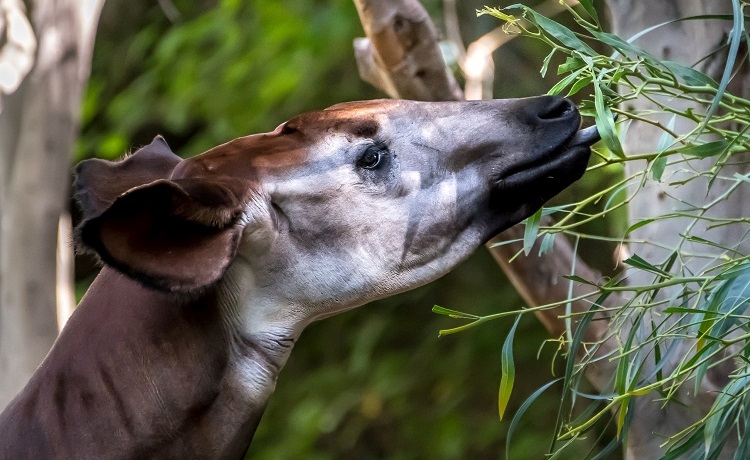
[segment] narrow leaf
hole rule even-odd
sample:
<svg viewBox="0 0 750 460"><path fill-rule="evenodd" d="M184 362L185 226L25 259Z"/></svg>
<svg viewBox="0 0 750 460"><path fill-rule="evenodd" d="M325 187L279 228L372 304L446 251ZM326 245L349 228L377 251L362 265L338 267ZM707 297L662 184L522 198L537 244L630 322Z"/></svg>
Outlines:
<svg viewBox="0 0 750 460"><path fill-rule="evenodd" d="M671 132L674 132L676 121L676 115L673 115L670 119L666 126L667 130L662 133L657 144L657 151L659 154L653 161L651 165L652 178L657 182L661 181L667 162L667 157L660 155L669 148L674 143L675 139Z"/></svg>
<svg viewBox="0 0 750 460"><path fill-rule="evenodd" d="M573 281L593 286L597 286L596 284L577 275L563 275L563 278Z"/></svg>
<svg viewBox="0 0 750 460"><path fill-rule="evenodd" d="M682 82L689 85L698 86L708 86L717 87L718 83L713 79L704 73L676 62L670 61L663 61L660 63L671 72Z"/></svg>
<svg viewBox="0 0 750 460"><path fill-rule="evenodd" d="M516 412L509 426L506 438L506 459L510 458L510 446L512 437L522 417L528 409L539 397L542 394L554 384L562 380L562 378L559 378L547 383L537 390L525 400Z"/></svg>
<svg viewBox="0 0 750 460"><path fill-rule="evenodd" d="M726 280L734 278L743 275L747 276L750 269L750 264L746 263L742 263L728 269L718 275L716 279L719 280Z"/></svg>
<svg viewBox="0 0 750 460"><path fill-rule="evenodd" d="M549 252L553 249L555 239L555 235L552 233L547 233L544 237L540 246L539 253L539 257Z"/></svg>
<svg viewBox="0 0 750 460"><path fill-rule="evenodd" d="M595 97L595 122L598 131L608 149L619 158L624 158L624 154L619 140L617 136L613 117L610 109L605 103L600 81L594 81Z"/></svg>
<svg viewBox="0 0 750 460"><path fill-rule="evenodd" d="M502 350L501 380L499 389L498 402L498 411L500 419L502 422L513 387L515 379L515 372L513 356L513 343L514 335L518 324L522 316L518 315L505 340Z"/></svg>
<svg viewBox="0 0 750 460"><path fill-rule="evenodd" d="M647 218L639 221L632 225L626 230L625 234L626 236L628 235L637 229L642 227L656 220L655 218Z"/></svg>
<svg viewBox="0 0 750 460"><path fill-rule="evenodd" d="M743 25L744 19L742 12L742 6L739 0L732 0L733 16L733 26L729 36L729 42L730 48L725 63L723 74L716 93L702 123L700 129L704 129L716 111L730 81L739 49L739 47L744 29Z"/></svg>
<svg viewBox="0 0 750 460"><path fill-rule="evenodd" d="M556 49L553 48L551 52L547 55L543 61L543 64L540 72L543 79L546 75L549 64L552 58L555 53Z"/></svg>
<svg viewBox="0 0 750 460"><path fill-rule="evenodd" d="M564 63L558 66L558 75L559 75L580 69L586 65L584 61L576 57L568 57Z"/></svg>
<svg viewBox="0 0 750 460"><path fill-rule="evenodd" d="M624 263L637 268L650 272L662 275L671 276L652 264L648 262L636 254L634 254L627 259L623 261Z"/></svg>
<svg viewBox="0 0 750 460"><path fill-rule="evenodd" d="M587 86L592 83L594 77L589 76L582 78L577 81L573 85L569 91L566 96L571 96L579 92L583 88Z"/></svg>
<svg viewBox="0 0 750 460"><path fill-rule="evenodd" d="M579 75L586 69L578 69L569 75L565 77L555 84L548 92L549 95L557 95L570 85L574 81L579 77Z"/></svg>
<svg viewBox="0 0 750 460"><path fill-rule="evenodd" d="M661 153L668 149L674 142L674 136L669 133L674 131L676 123L676 115L673 115L668 122L666 127L668 131L664 131L660 137L657 144L657 153Z"/></svg>
<svg viewBox="0 0 750 460"><path fill-rule="evenodd" d="M622 430L625 424L625 421L628 413L628 409L631 398L626 396L620 403L617 415L617 428L616 432L617 438L621 439L622 434Z"/></svg>
<svg viewBox="0 0 750 460"><path fill-rule="evenodd" d="M597 24L599 23L599 19L595 8L592 0L579 0L579 2L586 12Z"/></svg>
<svg viewBox="0 0 750 460"><path fill-rule="evenodd" d="M524 240L524 254L528 256L530 253L538 234L542 214L542 210L540 209L527 219L525 223Z"/></svg>
<svg viewBox="0 0 750 460"><path fill-rule="evenodd" d="M434 305L432 309L433 312L439 314L461 319L468 319L475 320L480 318L475 315L462 312L446 308L436 305Z"/></svg>
<svg viewBox="0 0 750 460"><path fill-rule="evenodd" d="M691 145L680 149L680 152L686 155L694 156L702 158L707 158L722 154L730 147L730 141L726 140L720 140L711 142L703 144Z"/></svg>
<svg viewBox="0 0 750 460"><path fill-rule="evenodd" d="M656 182L661 182L662 177L666 166L667 161L667 157L663 156L659 156L655 159L654 159L651 165L651 171L653 180L658 181Z"/></svg>
<svg viewBox="0 0 750 460"><path fill-rule="evenodd" d="M544 16L530 8L524 5L517 4L508 7L508 9L521 9L526 13L530 14L533 18L533 22L540 28L556 39L562 44L583 54L590 56L596 56L599 54L580 39L568 28Z"/></svg>
<svg viewBox="0 0 750 460"><path fill-rule="evenodd" d="M598 40L613 47L618 53L625 55L629 52L631 54L642 58L653 65L659 65L659 60L645 50L624 40L617 36L609 33L592 30L591 32L594 37Z"/></svg>

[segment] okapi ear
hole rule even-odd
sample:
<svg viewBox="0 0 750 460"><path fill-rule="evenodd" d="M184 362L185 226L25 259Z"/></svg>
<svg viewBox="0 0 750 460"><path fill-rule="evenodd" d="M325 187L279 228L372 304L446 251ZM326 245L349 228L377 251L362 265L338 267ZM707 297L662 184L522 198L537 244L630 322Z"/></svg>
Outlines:
<svg viewBox="0 0 750 460"><path fill-rule="evenodd" d="M78 235L82 244L96 252L105 263L148 286L171 292L186 293L197 292L214 284L222 277L235 255L243 229L240 221L250 188L235 179L199 179L159 180L131 190L117 197L111 205L98 214L83 221L78 230Z"/></svg>
<svg viewBox="0 0 750 460"><path fill-rule="evenodd" d="M151 143L139 149L133 154L118 162L114 162L97 159L86 160L80 163L76 169L75 196L80 205L85 219L91 218L100 214L110 207L117 197L134 188L161 179L167 179L173 170L183 159L173 153L163 137L157 135Z"/></svg>

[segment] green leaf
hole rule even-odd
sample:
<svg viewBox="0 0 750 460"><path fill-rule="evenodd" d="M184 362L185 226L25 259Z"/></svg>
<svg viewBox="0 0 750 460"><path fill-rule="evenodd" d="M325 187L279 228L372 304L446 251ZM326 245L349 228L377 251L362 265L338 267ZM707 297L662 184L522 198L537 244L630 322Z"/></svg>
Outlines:
<svg viewBox="0 0 750 460"><path fill-rule="evenodd" d="M600 80L594 81L595 97L595 123L604 143L611 152L620 158L624 158L625 156L615 129L614 120L610 109L605 103Z"/></svg>
<svg viewBox="0 0 750 460"><path fill-rule="evenodd" d="M576 57L567 57L565 63L558 65L558 75L570 72L584 67L585 63L584 61Z"/></svg>
<svg viewBox="0 0 750 460"><path fill-rule="evenodd" d="M572 386L574 382L574 371L577 364L579 351L583 344L583 336L596 313L611 294L611 291L601 294L586 313L581 318L576 327L572 340L569 344L565 367L565 374L563 378L563 386L562 395L558 407L555 426L555 431L557 432L563 427L563 419L566 406L571 399L570 395ZM554 448L557 438L553 437L552 443L550 447L551 452Z"/></svg>
<svg viewBox="0 0 750 460"><path fill-rule="evenodd" d="M595 8L592 0L579 0L579 2L586 12L597 24L599 23L599 19Z"/></svg>
<svg viewBox="0 0 750 460"><path fill-rule="evenodd" d="M733 16L733 25L729 35L729 42L730 48L725 63L723 74L716 93L701 125L700 130L704 129L717 109L722 98L731 79L732 73L737 56L744 29L744 18L742 14L742 6L739 0L732 0Z"/></svg>
<svg viewBox="0 0 750 460"><path fill-rule="evenodd" d="M663 156L658 156L651 162L651 171L653 180L660 182L662 178L666 165L667 161L667 157Z"/></svg>
<svg viewBox="0 0 750 460"><path fill-rule="evenodd" d="M432 309L433 312L439 314L448 316L453 318L464 319L468 319L475 320L480 318L475 315L462 312L446 308L436 305L434 305Z"/></svg>
<svg viewBox="0 0 750 460"><path fill-rule="evenodd" d="M625 234L626 236L637 229L642 227L656 220L655 218L647 218L639 221L632 225L626 230Z"/></svg>
<svg viewBox="0 0 750 460"><path fill-rule="evenodd" d="M675 127L676 123L676 115L673 115L668 122L666 127L668 131L665 130L660 137L657 146L657 152L661 153L667 150L674 142L674 136L669 132L674 132Z"/></svg>
<svg viewBox="0 0 750 460"><path fill-rule="evenodd" d="M544 16L525 5L516 4L508 7L505 9L520 9L529 14L533 17L533 22L540 28L556 39L562 44L569 48L589 56L596 56L599 54L580 39L568 28Z"/></svg>
<svg viewBox="0 0 750 460"><path fill-rule="evenodd" d="M739 397L745 393L750 382L750 375L746 366L741 370L740 375L733 377L727 385L720 391L715 399L708 418L705 423L704 438L705 458L713 459L718 458L718 454L726 442L729 434L732 430L733 419L737 416L738 408L745 399Z"/></svg>
<svg viewBox="0 0 750 460"><path fill-rule="evenodd" d="M713 79L707 75L690 67L685 66L679 63L671 61L662 61L661 64L674 74L680 80L686 84L697 86L708 86L717 87L718 83Z"/></svg>
<svg viewBox="0 0 750 460"><path fill-rule="evenodd" d="M734 327L738 320L737 315L744 313L750 300L750 263L742 263L746 269L739 274L719 283L712 291L702 308L705 312L699 326L698 338L695 349L700 352L705 346L708 353L712 353L720 348L720 343L715 338L722 338ZM707 371L710 364L708 359L698 366L696 373L696 392L700 389L701 382Z"/></svg>
<svg viewBox="0 0 750 460"><path fill-rule="evenodd" d="M686 441L681 444L671 446L662 458L662 460L676 460L686 458L684 455L695 450L698 446L703 437L704 426L700 426Z"/></svg>
<svg viewBox="0 0 750 460"><path fill-rule="evenodd" d="M598 286L596 284L577 275L563 275L563 278L566 279L573 281L582 283L587 285L596 286Z"/></svg>
<svg viewBox="0 0 750 460"><path fill-rule="evenodd" d="M548 233L544 235L541 245L539 249L539 257L549 252L553 249L555 239L555 235L552 233Z"/></svg>
<svg viewBox="0 0 750 460"><path fill-rule="evenodd" d="M639 269L668 277L672 276L662 270L648 262L636 254L633 254L632 256L622 262Z"/></svg>
<svg viewBox="0 0 750 460"><path fill-rule="evenodd" d="M522 315L518 315L505 340L502 350L501 380L499 389L498 402L499 419L502 421L513 389L515 378L515 370L513 356L513 341L515 332Z"/></svg>
<svg viewBox="0 0 750 460"><path fill-rule="evenodd" d="M746 276L750 270L750 264L746 263L742 263L730 268L719 274L716 278L718 280L727 280L735 278L739 276Z"/></svg>
<svg viewBox="0 0 750 460"><path fill-rule="evenodd" d="M555 84L548 92L549 95L557 95L570 85L574 81L579 77L579 75L586 69L578 69Z"/></svg>
<svg viewBox="0 0 750 460"><path fill-rule="evenodd" d="M592 83L594 77L588 76L578 80L571 88L567 95L568 97L573 95L579 92L583 88L587 86Z"/></svg>
<svg viewBox="0 0 750 460"><path fill-rule="evenodd" d="M645 50L624 40L617 36L609 33L592 30L591 32L594 37L601 42L609 45L621 54L626 55L628 52L634 55L642 58L653 65L659 65L660 61Z"/></svg>
<svg viewBox="0 0 750 460"><path fill-rule="evenodd" d="M522 417L533 403L548 389L553 385L564 379L558 378L547 383L538 389L524 401L515 414L509 426L506 438L506 459L510 458L510 450L511 440Z"/></svg>
<svg viewBox="0 0 750 460"><path fill-rule="evenodd" d="M716 312L711 312L704 310L696 308L678 307L669 307L664 310L665 313L677 314L680 313L694 314L695 313L703 313L712 315L716 315Z"/></svg>
<svg viewBox="0 0 750 460"><path fill-rule="evenodd" d="M652 161L651 166L652 177L655 181L660 182L667 163L667 157L660 155L669 148L673 144L675 139L671 132L674 132L676 120L676 115L673 115L670 119L666 126L667 130L662 133L657 144L657 152L660 154Z"/></svg>
<svg viewBox="0 0 750 460"><path fill-rule="evenodd" d="M528 218L525 223L524 240L523 244L524 254L528 256L529 255L537 237L539 229L542 213L542 209L540 209Z"/></svg>
<svg viewBox="0 0 750 460"><path fill-rule="evenodd" d="M678 149L682 154L704 158L712 157L724 153L731 145L730 141L726 140L720 140L711 142L703 144L691 145Z"/></svg>
<svg viewBox="0 0 750 460"><path fill-rule="evenodd" d="M550 62L556 51L557 50L553 48L551 52L544 58L542 67L540 71L541 76L544 78L546 75L548 68Z"/></svg>
<svg viewBox="0 0 750 460"><path fill-rule="evenodd" d="M628 408L632 397L624 397L620 403L617 415L617 425L616 434L619 439L622 439L622 434L628 412Z"/></svg>
<svg viewBox="0 0 750 460"><path fill-rule="evenodd" d="M636 350L629 354L627 358L619 358L617 368L615 373L614 388L619 395L624 395L631 391L637 377L637 372L632 371L634 365L637 365L638 351ZM631 328L629 332L626 340L622 347L622 353L626 353L631 352L638 328ZM642 312L632 315L637 317L639 321L643 314Z"/></svg>

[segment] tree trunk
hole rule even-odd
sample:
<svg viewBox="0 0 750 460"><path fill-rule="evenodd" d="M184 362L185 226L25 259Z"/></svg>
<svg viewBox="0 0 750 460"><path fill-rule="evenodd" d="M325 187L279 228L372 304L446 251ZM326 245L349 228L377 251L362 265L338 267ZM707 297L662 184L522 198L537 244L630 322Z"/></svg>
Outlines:
<svg viewBox="0 0 750 460"><path fill-rule="evenodd" d="M78 129L81 94L88 77L95 27L104 0L29 0L24 4L19 0L0 1L0 10L5 20L0 32L6 35L6 41L1 40L0 56L7 58L5 65L17 65L27 59L31 66L29 70L19 69L17 83L0 88L0 223L0 408L4 406L24 384L40 363L57 335L56 300L58 224L66 209L69 185L70 156ZM25 33L18 25L24 21L32 26ZM72 251L71 241L65 241L67 250ZM61 277L62 282L72 282L69 277ZM7 54L8 47L20 45ZM19 48L24 56L19 58Z"/></svg>

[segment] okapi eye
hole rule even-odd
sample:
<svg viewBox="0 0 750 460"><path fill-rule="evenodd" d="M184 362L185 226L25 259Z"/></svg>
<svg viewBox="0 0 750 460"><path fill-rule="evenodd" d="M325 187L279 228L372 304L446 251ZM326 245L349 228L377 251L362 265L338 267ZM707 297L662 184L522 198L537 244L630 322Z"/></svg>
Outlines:
<svg viewBox="0 0 750 460"><path fill-rule="evenodd" d="M373 169L377 167L381 162L382 156L382 150L375 146L369 146L358 162L360 166L366 169Z"/></svg>
<svg viewBox="0 0 750 460"><path fill-rule="evenodd" d="M295 133L297 130L296 128L292 126L287 122L282 125L281 130L281 134L285 134L286 135Z"/></svg>

